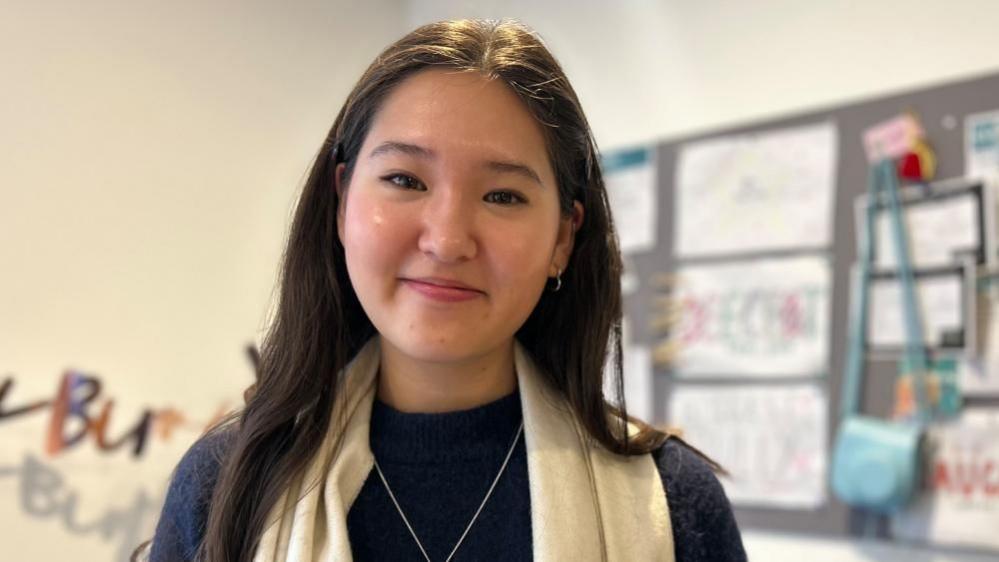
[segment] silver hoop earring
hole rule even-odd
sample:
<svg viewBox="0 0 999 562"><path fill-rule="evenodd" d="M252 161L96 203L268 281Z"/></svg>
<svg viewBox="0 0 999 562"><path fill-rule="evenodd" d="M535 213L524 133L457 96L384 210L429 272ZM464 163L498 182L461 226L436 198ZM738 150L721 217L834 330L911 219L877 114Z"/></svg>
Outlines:
<svg viewBox="0 0 999 562"><path fill-rule="evenodd" d="M553 292L558 292L560 289L562 285L561 275L562 271L561 269L557 269L556 279L556 283L555 287L550 291Z"/></svg>

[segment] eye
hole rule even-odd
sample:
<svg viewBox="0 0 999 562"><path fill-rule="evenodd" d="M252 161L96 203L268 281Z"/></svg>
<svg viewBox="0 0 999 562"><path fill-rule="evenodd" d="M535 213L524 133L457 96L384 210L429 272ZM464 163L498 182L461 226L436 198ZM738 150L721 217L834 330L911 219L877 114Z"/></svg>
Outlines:
<svg viewBox="0 0 999 562"><path fill-rule="evenodd" d="M516 193L508 191L494 191L489 193L484 197L487 202L503 205L513 205L526 203L525 199Z"/></svg>
<svg viewBox="0 0 999 562"><path fill-rule="evenodd" d="M384 176L382 176L381 179L403 189L409 189L421 191L427 190L422 182L410 175L398 173L394 173Z"/></svg>

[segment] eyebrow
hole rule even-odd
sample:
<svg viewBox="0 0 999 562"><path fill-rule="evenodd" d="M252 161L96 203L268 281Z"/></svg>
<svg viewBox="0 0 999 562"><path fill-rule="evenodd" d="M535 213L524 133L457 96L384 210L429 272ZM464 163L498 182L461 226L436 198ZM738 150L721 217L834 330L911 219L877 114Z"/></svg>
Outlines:
<svg viewBox="0 0 999 562"><path fill-rule="evenodd" d="M436 153L432 150L418 145L395 141L386 141L375 147L369 154L369 158L395 153L399 153L425 160L432 160L436 158ZM534 169L527 165L516 161L508 161L490 160L483 163L484 167L498 173L510 173L522 176L538 184L543 185L539 175Z"/></svg>
<svg viewBox="0 0 999 562"><path fill-rule="evenodd" d="M370 152L369 158L387 154L397 153L401 153L423 159L433 159L437 155L431 150L417 145L394 141L387 141L380 144Z"/></svg>

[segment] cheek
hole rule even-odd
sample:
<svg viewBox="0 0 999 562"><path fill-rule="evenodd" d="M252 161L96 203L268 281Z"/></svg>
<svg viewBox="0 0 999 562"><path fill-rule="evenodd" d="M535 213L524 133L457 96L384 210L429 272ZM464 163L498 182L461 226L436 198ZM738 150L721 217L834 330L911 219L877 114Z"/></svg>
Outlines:
<svg viewBox="0 0 999 562"><path fill-rule="evenodd" d="M366 200L351 201L346 211L344 228L346 240L344 245L351 247L365 246L382 236L385 220L383 210L376 205L370 205Z"/></svg>
<svg viewBox="0 0 999 562"><path fill-rule="evenodd" d="M503 258L513 274L526 279L537 277L539 272L544 270L549 254L547 240L539 240L536 236L532 239L528 237L508 237L503 240L501 250L503 254Z"/></svg>
<svg viewBox="0 0 999 562"><path fill-rule="evenodd" d="M513 232L509 229L505 230L505 236L499 237L494 242L494 254L497 263L496 270L505 273L504 286L516 291L520 298L531 300L540 294L546 282L554 244L554 236L538 236L538 228L529 228L519 232Z"/></svg>
<svg viewBox="0 0 999 562"><path fill-rule="evenodd" d="M399 237L401 233L398 222L388 215L385 208L357 192L355 199L350 200L345 210L343 242L346 254L348 269L357 286L357 281L371 281L371 277L389 265L400 244Z"/></svg>

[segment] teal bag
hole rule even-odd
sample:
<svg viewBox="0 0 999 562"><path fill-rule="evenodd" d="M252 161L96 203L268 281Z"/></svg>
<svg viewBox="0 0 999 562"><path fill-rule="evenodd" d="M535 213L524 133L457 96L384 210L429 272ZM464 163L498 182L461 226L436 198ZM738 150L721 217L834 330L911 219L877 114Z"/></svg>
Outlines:
<svg viewBox="0 0 999 562"><path fill-rule="evenodd" d="M919 458L923 431L918 425L910 423L896 423L868 416L854 415L844 419L840 424L833 455L832 474L832 487L838 498L846 504L879 512L890 513L906 505L917 492L921 475Z"/></svg>
<svg viewBox="0 0 999 562"><path fill-rule="evenodd" d="M926 394L925 374L929 366L923 338L903 220L901 215L895 166L891 160L884 160L871 169L866 218L866 238L862 240L859 276L854 280L857 293L851 313L847 361L844 377L839 427L833 452L831 471L831 485L836 497L850 506L888 514L903 507L917 494L921 477L921 450L925 426L929 416ZM892 222L898 273L901 284L905 316L906 342L904 363L912 372L916 401L916 415L913 420L897 422L861 415L859 411L861 384L864 373L869 286L875 231L875 216L884 199L887 203Z"/></svg>

